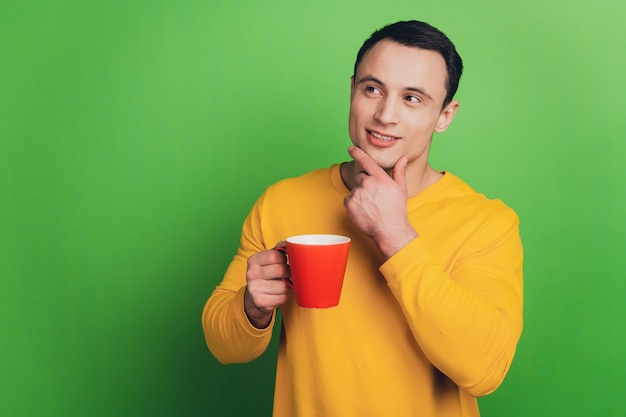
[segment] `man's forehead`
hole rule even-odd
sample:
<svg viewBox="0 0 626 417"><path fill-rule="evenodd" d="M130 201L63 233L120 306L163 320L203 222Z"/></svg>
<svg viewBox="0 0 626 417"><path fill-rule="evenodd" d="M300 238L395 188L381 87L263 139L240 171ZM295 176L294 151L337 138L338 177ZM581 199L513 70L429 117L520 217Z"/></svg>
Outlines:
<svg viewBox="0 0 626 417"><path fill-rule="evenodd" d="M435 95L445 94L447 89L447 70L444 59L439 52L411 46L406 46L391 40L383 39L365 53L358 67L355 82L366 77L373 77L385 84L400 84L404 88L429 88Z"/></svg>

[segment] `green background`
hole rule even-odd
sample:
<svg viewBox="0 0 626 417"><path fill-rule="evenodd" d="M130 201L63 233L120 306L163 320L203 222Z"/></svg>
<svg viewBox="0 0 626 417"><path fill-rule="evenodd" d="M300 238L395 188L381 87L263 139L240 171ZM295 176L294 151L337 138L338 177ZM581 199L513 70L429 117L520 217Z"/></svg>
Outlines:
<svg viewBox="0 0 626 417"><path fill-rule="evenodd" d="M626 3L621 0L599 0L582 5L571 0L491 1L254 1L1 1L0 11L0 416L207 416L270 415L276 344L252 364L221 366L206 349L200 324L201 308L236 251L242 221L258 195L273 181L346 159L349 80L358 46L375 29L392 21L415 18L437 25L454 40L467 66L457 97L462 105L450 130L434 139L431 161L436 168L453 172L490 197L499 197L519 213L525 250L525 328L514 364L500 390L481 400L483 416L613 416L626 414L625 313L626 188L624 182L625 130Z"/></svg>

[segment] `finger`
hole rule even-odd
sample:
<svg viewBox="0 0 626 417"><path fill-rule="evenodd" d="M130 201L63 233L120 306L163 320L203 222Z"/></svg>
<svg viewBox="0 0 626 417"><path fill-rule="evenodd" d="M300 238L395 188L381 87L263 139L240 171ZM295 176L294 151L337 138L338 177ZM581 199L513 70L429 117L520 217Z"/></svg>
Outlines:
<svg viewBox="0 0 626 417"><path fill-rule="evenodd" d="M351 146L348 150L348 152L355 161L362 167L366 174L373 176L375 175L386 174L384 170L380 167L376 161L363 150L355 146Z"/></svg>
<svg viewBox="0 0 626 417"><path fill-rule="evenodd" d="M289 276L291 275L289 266L282 262L267 265L251 264L248 267L246 273L246 279L248 283L255 281L265 281L278 280L291 277Z"/></svg>
<svg viewBox="0 0 626 417"><path fill-rule="evenodd" d="M279 280L287 278L290 278L290 269L287 265L283 263L268 265L264 267L262 278L265 280Z"/></svg>
<svg viewBox="0 0 626 417"><path fill-rule="evenodd" d="M279 241L274 247L274 251L277 248L286 248L286 241Z"/></svg>
<svg viewBox="0 0 626 417"><path fill-rule="evenodd" d="M286 250L286 245L287 247L286 241L280 241L274 246L273 251L277 251L281 254L283 263L287 263L288 262L288 258Z"/></svg>
<svg viewBox="0 0 626 417"><path fill-rule="evenodd" d="M258 293L268 295L284 295L289 293L292 289L282 280L274 280L272 281L268 281L264 282L262 288L259 289Z"/></svg>
<svg viewBox="0 0 626 417"><path fill-rule="evenodd" d="M344 207L350 212L351 208L350 209L352 197L354 197L351 195L349 195L345 197L343 203Z"/></svg>
<svg viewBox="0 0 626 417"><path fill-rule="evenodd" d="M398 160L394 166L393 171L392 177L395 182L399 185L406 189L406 174L407 158L403 156Z"/></svg>
<svg viewBox="0 0 626 417"><path fill-rule="evenodd" d="M253 255L249 258L247 262L249 266L256 265L260 267L264 267L269 265L280 264L286 264L286 259L284 254L275 250L268 250L266 251L260 252Z"/></svg>
<svg viewBox="0 0 626 417"><path fill-rule="evenodd" d="M261 265L264 266L269 266L278 264L281 265L286 263L286 257L284 253L280 251L274 250L266 251L266 255L263 259Z"/></svg>

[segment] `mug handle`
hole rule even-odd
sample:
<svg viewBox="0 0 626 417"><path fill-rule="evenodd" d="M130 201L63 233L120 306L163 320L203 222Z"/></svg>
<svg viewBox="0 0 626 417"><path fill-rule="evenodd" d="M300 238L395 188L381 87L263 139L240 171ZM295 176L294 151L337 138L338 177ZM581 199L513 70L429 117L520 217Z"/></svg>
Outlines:
<svg viewBox="0 0 626 417"><path fill-rule="evenodd" d="M288 253L286 249L286 248L281 247L277 247L273 249L284 254L287 260L287 264L288 263L289 257ZM289 278L282 278L283 281L291 288L293 288L293 281Z"/></svg>

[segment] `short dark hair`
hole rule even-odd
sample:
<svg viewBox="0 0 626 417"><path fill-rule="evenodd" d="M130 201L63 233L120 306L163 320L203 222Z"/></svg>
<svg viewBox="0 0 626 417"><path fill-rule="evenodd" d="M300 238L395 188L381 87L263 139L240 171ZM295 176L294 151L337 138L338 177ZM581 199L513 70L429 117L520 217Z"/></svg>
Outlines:
<svg viewBox="0 0 626 417"><path fill-rule="evenodd" d="M354 75L356 75L357 68L366 52L370 50L375 44L384 39L388 39L405 46L414 47L438 52L443 58L446 64L448 78L446 87L447 91L443 106L449 104L457 91L463 68L462 60L454 45L446 35L436 28L424 22L413 20L408 21L402 21L390 24L374 32L363 44L358 52L354 67Z"/></svg>

